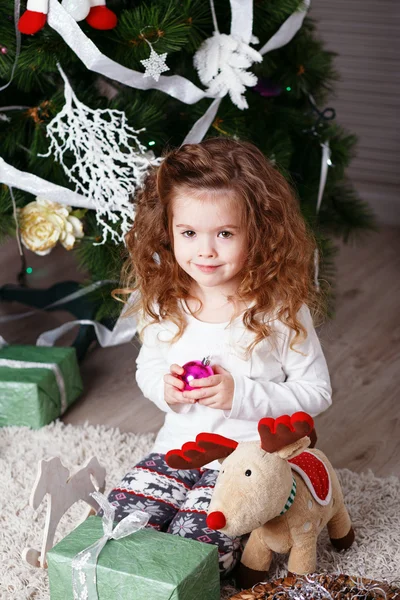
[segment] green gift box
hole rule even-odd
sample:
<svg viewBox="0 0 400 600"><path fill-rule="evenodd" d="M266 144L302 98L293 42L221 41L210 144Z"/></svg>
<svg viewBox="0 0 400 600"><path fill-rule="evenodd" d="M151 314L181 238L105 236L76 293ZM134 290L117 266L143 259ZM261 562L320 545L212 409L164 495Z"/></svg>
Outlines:
<svg viewBox="0 0 400 600"><path fill-rule="evenodd" d="M220 600L220 586L218 560L218 548L214 545L188 539L175 535L160 532L150 528L145 528L118 540L111 539L107 541L98 558L96 570L98 600ZM102 518L93 515L86 520L47 553L48 570L51 600L73 600L72 569L72 559L80 552L99 540L103 535Z"/></svg>
<svg viewBox="0 0 400 600"><path fill-rule="evenodd" d="M75 348L65 347L50 347L9 345L0 347L0 426L27 426L35 429L44 426L60 416L73 401L81 394L83 387L76 356Z"/></svg>

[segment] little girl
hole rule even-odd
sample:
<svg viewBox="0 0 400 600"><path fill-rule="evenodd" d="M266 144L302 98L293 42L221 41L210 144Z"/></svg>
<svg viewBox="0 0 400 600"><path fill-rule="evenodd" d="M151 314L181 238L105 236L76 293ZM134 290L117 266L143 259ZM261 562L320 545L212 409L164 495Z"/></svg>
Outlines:
<svg viewBox="0 0 400 600"><path fill-rule="evenodd" d="M241 441L257 440L259 419L304 411L315 417L331 405L331 389L327 365L316 334L309 308L316 309L320 301L313 288L312 260L315 244L307 229L292 191L284 178L253 144L226 138L213 138L168 152L160 166L149 174L138 196L135 222L127 238L129 257L126 274L127 288L115 292L136 292L131 312L140 314L141 349L137 359L137 382L144 395L166 413L165 422L156 439L152 452L130 471L109 497L117 509L115 518L120 519L136 508L151 513L149 525L163 531L218 545L221 574L228 574L240 558L241 542L206 527L206 513L220 464L216 461L198 470L173 470L165 463L165 453L195 439L198 432L211 432ZM182 391L184 384L179 378L184 363L209 357L215 375L191 382L194 391Z"/></svg>

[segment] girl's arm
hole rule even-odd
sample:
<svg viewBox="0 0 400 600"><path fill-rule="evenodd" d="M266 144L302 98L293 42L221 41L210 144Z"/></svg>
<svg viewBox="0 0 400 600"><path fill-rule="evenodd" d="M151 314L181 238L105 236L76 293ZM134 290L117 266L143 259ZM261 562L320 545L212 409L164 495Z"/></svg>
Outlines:
<svg viewBox="0 0 400 600"><path fill-rule="evenodd" d="M250 420L258 420L264 417L276 418L284 414L292 414L298 411L303 411L314 417L325 410L331 405L331 387L328 369L313 323L311 315L307 306L303 305L299 312L298 317L307 330L307 337L304 342L295 344L294 348L301 353L291 350L289 346L295 335L294 331L280 322L278 326L281 331L279 338L281 362L286 377L285 381L279 383L261 379L254 380L249 377L232 373L235 386L232 409L224 412L227 418ZM262 355L258 355L262 361Z"/></svg>
<svg viewBox="0 0 400 600"><path fill-rule="evenodd" d="M161 352L160 345L162 342L157 339L157 335L161 327L157 324L152 324L144 329L144 337L142 345L136 361L137 368L136 373L136 381L144 396L153 402L158 408L164 412L173 413L185 413L189 411L192 405L190 404L179 404L169 405L164 398L164 375L170 372L170 368Z"/></svg>

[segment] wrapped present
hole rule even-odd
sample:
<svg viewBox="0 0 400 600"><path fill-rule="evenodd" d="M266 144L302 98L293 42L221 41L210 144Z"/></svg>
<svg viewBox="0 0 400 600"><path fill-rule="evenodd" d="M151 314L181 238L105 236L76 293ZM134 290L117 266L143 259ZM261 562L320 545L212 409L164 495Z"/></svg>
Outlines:
<svg viewBox="0 0 400 600"><path fill-rule="evenodd" d="M218 561L218 550L216 546L170 534L160 532L150 528L142 528L131 534L128 521L134 515L130 515L116 525L113 533L105 527L103 532L103 520L97 516L91 516L47 553L47 557L51 600L128 600L220 600L220 587Z"/></svg>
<svg viewBox="0 0 400 600"><path fill-rule="evenodd" d="M389 583L343 574L326 574L298 575L291 574L286 577L260 583L252 588L231 596L231 600L299 600L303 599L324 600L348 600L352 599L365 600L394 600L400 598L400 588Z"/></svg>
<svg viewBox="0 0 400 600"><path fill-rule="evenodd" d="M52 347L5 345L0 348L0 426L28 426L35 429L44 426L63 414L70 404L81 394L83 387L77 361L75 349L67 347Z"/></svg>

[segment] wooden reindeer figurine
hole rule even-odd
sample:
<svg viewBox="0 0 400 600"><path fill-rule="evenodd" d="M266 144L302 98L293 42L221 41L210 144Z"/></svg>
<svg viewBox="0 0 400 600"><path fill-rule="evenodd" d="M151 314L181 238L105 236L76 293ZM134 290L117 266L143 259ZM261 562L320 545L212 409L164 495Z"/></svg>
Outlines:
<svg viewBox="0 0 400 600"><path fill-rule="evenodd" d="M105 469L99 463L97 458L93 457L79 470L71 477L69 471L61 462L60 458L54 457L48 460L43 460L39 462L38 474L30 498L30 505L36 511L47 493L49 496L48 501L44 534L41 552L32 548L25 548L22 555L25 560L32 566L46 568L46 552L52 548L56 529L61 518L72 505L79 500L83 500L91 507L86 511L85 519L93 508L97 511L98 505L90 494L97 490L104 493L105 483Z"/></svg>
<svg viewBox="0 0 400 600"><path fill-rule="evenodd" d="M245 588L265 579L272 559L272 552L289 553L288 571L298 574L306 574L316 571L316 546L319 533L327 525L331 541L336 548L343 549L350 547L354 540L354 533L344 501L342 491L334 469L324 454L316 449L306 450L310 443L309 435L313 429L313 419L305 413L299 412L291 416L285 415L275 420L270 418L262 419L258 425L260 441L240 443L216 434L199 433L195 441L184 444L181 450L173 450L166 454L166 462L171 468L182 469L199 468L218 458L222 465L208 510L207 525L232 537L251 533L243 554L237 576L238 584Z"/></svg>

